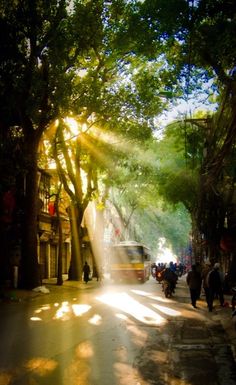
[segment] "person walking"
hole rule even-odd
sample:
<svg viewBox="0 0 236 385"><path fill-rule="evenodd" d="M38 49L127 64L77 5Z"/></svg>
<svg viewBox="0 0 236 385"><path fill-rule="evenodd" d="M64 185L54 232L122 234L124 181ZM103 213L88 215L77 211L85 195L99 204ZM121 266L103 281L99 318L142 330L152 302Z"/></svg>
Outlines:
<svg viewBox="0 0 236 385"><path fill-rule="evenodd" d="M205 264L205 266L202 271L202 284L206 299L207 306L209 307L209 294L208 277L209 273L212 269L212 267L210 261L206 261Z"/></svg>
<svg viewBox="0 0 236 385"><path fill-rule="evenodd" d="M186 281L189 287L191 302L192 306L195 308L197 308L196 304L199 297L199 293L201 289L202 278L200 273L197 269L196 265L194 263L192 266L192 270L189 271L186 278Z"/></svg>
<svg viewBox="0 0 236 385"><path fill-rule="evenodd" d="M83 267L83 278L86 284L87 284L88 280L89 282L90 267L86 261Z"/></svg>
<svg viewBox="0 0 236 385"><path fill-rule="evenodd" d="M215 298L218 298L221 306L224 306L223 284L222 274L220 271L220 265L219 263L215 263L213 269L209 272L208 277L209 296L209 300L208 307L210 312L212 312L213 308L213 303Z"/></svg>

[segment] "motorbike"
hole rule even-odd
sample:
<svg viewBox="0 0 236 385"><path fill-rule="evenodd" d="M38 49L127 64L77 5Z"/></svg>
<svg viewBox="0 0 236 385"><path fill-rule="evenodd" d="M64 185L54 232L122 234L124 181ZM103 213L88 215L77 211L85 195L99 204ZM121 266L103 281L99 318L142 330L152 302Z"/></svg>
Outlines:
<svg viewBox="0 0 236 385"><path fill-rule="evenodd" d="M171 297L173 292L173 288L170 282L166 280L163 280L162 284L162 288L165 296L166 298L170 298Z"/></svg>

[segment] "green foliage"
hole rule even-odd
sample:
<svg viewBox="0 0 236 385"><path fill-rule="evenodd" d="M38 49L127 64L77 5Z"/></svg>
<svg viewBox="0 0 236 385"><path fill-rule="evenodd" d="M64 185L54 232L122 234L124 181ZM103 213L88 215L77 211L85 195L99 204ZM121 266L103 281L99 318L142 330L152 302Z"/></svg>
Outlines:
<svg viewBox="0 0 236 385"><path fill-rule="evenodd" d="M236 43L235 38L236 24L235 20L236 6L234 1L228 0L223 2L219 0L217 1L200 1L198 7L193 10L193 28L194 32L193 45L193 54L199 59L199 63L201 66L212 65L217 74L221 76L218 70L227 70L232 68L235 64L235 49Z"/></svg>
<svg viewBox="0 0 236 385"><path fill-rule="evenodd" d="M190 223L189 214L182 204L184 203L188 208L194 197L192 196L193 182L192 178L188 181L190 186L187 186L187 178L186 173L182 176L176 174L172 167L174 164L180 175L181 169L180 165L175 165L176 158L176 153L166 153L167 145L163 151L163 160L161 156L160 145L153 139L148 142L144 142L142 146L133 147L128 160L124 159L123 166L120 159L119 178L114 180L112 191L110 198L115 206L122 222L126 230L126 237L128 229L129 237L146 243L155 251L157 247L158 239L162 237L166 238L167 242L176 252L187 244ZM173 226L176 222L176 230L173 235ZM165 164L162 169L162 160ZM165 203L169 200L170 204Z"/></svg>
<svg viewBox="0 0 236 385"><path fill-rule="evenodd" d="M200 133L201 129L195 130L191 124L183 125L180 123L173 123L167 127L163 139L157 142L153 142L152 146L152 150L159 164L155 171L155 175L158 193L166 200L174 205L182 202L188 211L192 212L195 206L198 192L198 172L201 165L203 137Z"/></svg>
<svg viewBox="0 0 236 385"><path fill-rule="evenodd" d="M5 37L0 42L0 47L4 54L1 60L1 90L0 94L1 106L0 114L2 119L9 124L17 124L21 126L25 126L25 119L30 119L35 129L44 122L48 122L51 117L57 113L59 101L58 96L65 95L65 90L69 85L69 77L66 73L65 60L67 53L66 26L64 21L66 17L66 5L64 1L59 2L55 1L51 2L45 0L37 3L27 1L21 2L15 2L6 4L2 3L2 11L0 15L0 35ZM11 48L5 50L6 45ZM63 93L61 89L63 86Z"/></svg>
<svg viewBox="0 0 236 385"><path fill-rule="evenodd" d="M177 255L179 255L180 250L186 247L188 241L188 237L191 227L191 223L189 215L182 204L178 204L174 209L170 206L162 207L163 203L160 199L156 201L156 205L149 207L146 211L137 210L134 215L136 234L138 240L147 244L153 251L153 255L155 255L157 251L158 242L160 238L165 238L167 246Z"/></svg>

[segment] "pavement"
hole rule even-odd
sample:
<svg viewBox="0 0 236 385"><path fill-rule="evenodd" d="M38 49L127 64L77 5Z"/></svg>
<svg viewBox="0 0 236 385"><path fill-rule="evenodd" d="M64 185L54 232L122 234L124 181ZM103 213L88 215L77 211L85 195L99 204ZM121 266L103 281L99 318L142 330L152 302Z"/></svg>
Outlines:
<svg viewBox="0 0 236 385"><path fill-rule="evenodd" d="M227 336L232 349L235 361L236 363L236 325L233 321L232 317L231 298L232 296L228 295L224 295L225 301L226 306L222 307L217 307L217 311L216 309L215 312L213 308L213 320L217 321L218 320L220 321Z"/></svg>
<svg viewBox="0 0 236 385"><path fill-rule="evenodd" d="M102 283L94 279L90 281L86 284L82 281L69 281L66 279L63 280L63 285L58 287L56 279L48 279L43 281L43 285L35 290L9 289L5 289L0 292L0 302L9 303L14 302L19 303L33 300L38 297L47 295L48 293L55 294L61 291L62 292L66 291L71 288L75 288L82 291L93 288L99 288ZM236 362L236 324L232 321L231 295L224 295L225 301L226 306L222 307L216 306L212 313L209 313L209 315L213 321L220 321L222 325L230 345ZM202 293L201 299L197 302L197 306L202 308L206 307L205 299ZM185 279L183 278L182 282L185 282Z"/></svg>
<svg viewBox="0 0 236 385"><path fill-rule="evenodd" d="M7 303L8 302L21 302L33 300L34 298L45 295L49 293L53 293L66 290L70 288L74 288L78 289L83 290L87 288L93 288L99 287L101 283L94 279L90 281L87 285L82 281L68 281L67 278L63 279L63 285L59 286L57 284L57 278L52 278L50 279L44 279L41 286L32 290L28 290L9 288L5 288L0 291L0 303L3 302Z"/></svg>

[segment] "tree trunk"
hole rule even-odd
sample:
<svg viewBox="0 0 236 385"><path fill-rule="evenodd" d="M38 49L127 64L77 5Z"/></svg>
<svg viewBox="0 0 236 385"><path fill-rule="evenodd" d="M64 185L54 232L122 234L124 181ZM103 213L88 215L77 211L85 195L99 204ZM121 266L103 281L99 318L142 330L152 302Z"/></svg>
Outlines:
<svg viewBox="0 0 236 385"><path fill-rule="evenodd" d="M104 247L103 243L104 235L104 214L103 210L96 209L96 215L95 230L92 234L91 229L88 229L89 233L89 237L91 242L92 252L94 259L95 267L96 265L98 274L100 270L104 263Z"/></svg>
<svg viewBox="0 0 236 385"><path fill-rule="evenodd" d="M199 251L199 230L197 224L196 217L195 219L195 214L191 213L192 231L192 247L191 264L197 263L196 262L198 261Z"/></svg>
<svg viewBox="0 0 236 385"><path fill-rule="evenodd" d="M70 213L71 235L71 259L70 266L68 274L68 280L77 280L77 281L82 279L82 238L81 223L83 215L82 216L83 213L75 206L71 206Z"/></svg>
<svg viewBox="0 0 236 385"><path fill-rule="evenodd" d="M58 235L58 266L57 281L57 285L61 286L62 284L63 286L62 267L62 255L63 239L62 224L60 215L59 204L59 194L60 193L56 194L55 206L56 212L57 227Z"/></svg>
<svg viewBox="0 0 236 385"><path fill-rule="evenodd" d="M32 142L28 143L27 150L28 167L24 182L24 212L22 232L22 250L21 273L20 286L27 289L31 289L41 285L37 251L37 225L38 203L37 169L37 152L38 144Z"/></svg>

